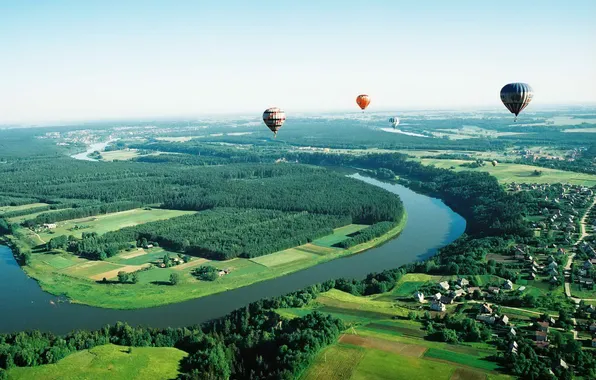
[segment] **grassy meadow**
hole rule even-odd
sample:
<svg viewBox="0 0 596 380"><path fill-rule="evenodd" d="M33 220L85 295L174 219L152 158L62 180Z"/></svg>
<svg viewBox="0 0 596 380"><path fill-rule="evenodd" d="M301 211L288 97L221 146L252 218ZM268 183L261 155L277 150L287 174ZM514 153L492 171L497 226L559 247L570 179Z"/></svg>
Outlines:
<svg viewBox="0 0 596 380"><path fill-rule="evenodd" d="M118 160L130 160L139 156L138 150L133 149L128 149L124 150L106 151L101 152L102 160L107 162Z"/></svg>
<svg viewBox="0 0 596 380"><path fill-rule="evenodd" d="M34 204L29 204L17 206L0 206L0 216L1 216L5 213L9 212L26 210L38 207L44 206L48 206L48 204L46 203L32 203Z"/></svg>
<svg viewBox="0 0 596 380"><path fill-rule="evenodd" d="M68 235L73 235L79 239L83 232L95 232L101 235L110 231L115 231L120 229L154 221L168 219L175 217L194 213L194 211L186 211L159 209L135 209L120 212L58 222L55 229L46 231L39 234L39 236L42 240L48 242L53 236Z"/></svg>
<svg viewBox="0 0 596 380"><path fill-rule="evenodd" d="M110 344L74 353L61 360L55 364L43 365L35 367L18 367L11 369L8 373L9 379L17 380L22 379L68 380L97 379L125 380L140 379L169 379L176 378L179 373L178 369L180 361L188 354L175 348L133 347L131 353L126 352L129 348Z"/></svg>

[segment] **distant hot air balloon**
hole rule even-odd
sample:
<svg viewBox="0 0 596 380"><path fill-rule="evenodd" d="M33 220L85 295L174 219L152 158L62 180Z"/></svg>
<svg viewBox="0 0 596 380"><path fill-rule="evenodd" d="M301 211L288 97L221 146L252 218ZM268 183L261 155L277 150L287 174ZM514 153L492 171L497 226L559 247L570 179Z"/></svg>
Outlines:
<svg viewBox="0 0 596 380"><path fill-rule="evenodd" d="M517 117L522 110L528 106L532 99L534 94L533 90L530 85L523 83L509 83L502 88L500 94L501 99L506 108L512 113L515 114L515 122Z"/></svg>
<svg viewBox="0 0 596 380"><path fill-rule="evenodd" d="M273 132L275 137L276 137L277 132L283 125L286 119L286 116L284 111L276 107L272 107L265 110L263 114L263 119L268 128Z"/></svg>
<svg viewBox="0 0 596 380"><path fill-rule="evenodd" d="M497 166L498 162L495 160L493 160L492 163L493 166Z"/></svg>
<svg viewBox="0 0 596 380"><path fill-rule="evenodd" d="M399 118L395 116L390 118L389 121L393 127L395 129L400 122L400 120Z"/></svg>
<svg viewBox="0 0 596 380"><path fill-rule="evenodd" d="M368 95L362 94L357 97L356 101L358 105L363 111L367 108L370 103L370 98Z"/></svg>

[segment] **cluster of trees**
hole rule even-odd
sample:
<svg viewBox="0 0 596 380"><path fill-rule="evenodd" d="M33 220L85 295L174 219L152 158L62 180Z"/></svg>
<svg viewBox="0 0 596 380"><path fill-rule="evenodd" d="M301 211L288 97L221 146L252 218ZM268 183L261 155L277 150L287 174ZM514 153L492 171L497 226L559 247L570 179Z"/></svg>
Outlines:
<svg viewBox="0 0 596 380"><path fill-rule="evenodd" d="M39 202L39 200L35 198L26 198L15 196L10 196L0 195L0 206L20 206L22 205L35 203Z"/></svg>
<svg viewBox="0 0 596 380"><path fill-rule="evenodd" d="M366 242L383 235L389 231L398 224L395 222L379 222L360 231L353 236L349 238L338 243L337 246L344 248L348 248Z"/></svg>
<svg viewBox="0 0 596 380"><path fill-rule="evenodd" d="M443 317L438 315L433 319L427 311L422 317L423 324L427 332L430 337L439 340L449 343L456 344L459 342L485 342L490 340L492 333L490 329L483 324L463 314L448 314Z"/></svg>
<svg viewBox="0 0 596 380"><path fill-rule="evenodd" d="M315 312L306 316L289 320L284 319L258 302L233 312L227 316L199 326L174 329L156 329L141 327L133 327L120 323L94 331L78 331L62 336L34 331L0 335L0 368L9 369L15 366L34 366L56 362L73 352L111 343L126 346L175 347L190 353L181 363L181 379L193 379L268 378L289 379L294 378L303 371L322 348L336 340L344 327L341 321L330 316Z"/></svg>
<svg viewBox="0 0 596 380"><path fill-rule="evenodd" d="M199 280L208 281L215 281L218 277L218 269L212 266L200 266L192 271L192 274L198 278Z"/></svg>
<svg viewBox="0 0 596 380"><path fill-rule="evenodd" d="M552 379L551 372L558 379L572 380L574 375L585 378L596 378L596 358L591 351L582 350L581 343L573 339L568 339L557 331L552 331L550 345L556 349L537 348L533 341L520 337L509 336L501 342L501 347L506 353L500 363L514 375L522 379ZM517 341L517 355L508 351L513 341ZM561 358L568 368L561 365Z"/></svg>
<svg viewBox="0 0 596 380"><path fill-rule="evenodd" d="M240 256L249 258L255 257L307 243L315 239L332 233L333 229L351 223L351 218L347 216L323 215L304 212L298 213L259 209L246 209L219 208L198 213L129 227L99 236L95 234L86 234L72 245L72 251L79 255L95 259L102 259L129 246L131 241L142 239L155 242L168 249L211 259L224 260Z"/></svg>

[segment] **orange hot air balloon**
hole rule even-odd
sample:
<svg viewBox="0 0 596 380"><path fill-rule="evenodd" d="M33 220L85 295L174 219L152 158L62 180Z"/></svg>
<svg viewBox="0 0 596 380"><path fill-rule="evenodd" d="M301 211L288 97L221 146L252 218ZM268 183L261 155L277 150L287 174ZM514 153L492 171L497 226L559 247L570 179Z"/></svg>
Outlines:
<svg viewBox="0 0 596 380"><path fill-rule="evenodd" d="M367 108L370 103L370 98L368 95L362 94L357 97L356 101L358 105L363 111Z"/></svg>

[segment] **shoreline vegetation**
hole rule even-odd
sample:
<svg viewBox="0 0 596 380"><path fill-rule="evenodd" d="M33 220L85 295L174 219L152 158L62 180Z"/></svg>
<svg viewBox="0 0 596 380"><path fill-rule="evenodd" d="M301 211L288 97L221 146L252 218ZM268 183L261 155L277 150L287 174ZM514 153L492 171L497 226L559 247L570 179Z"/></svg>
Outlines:
<svg viewBox="0 0 596 380"><path fill-rule="evenodd" d="M211 282L204 281L179 284L175 286L149 283L145 284L125 284L113 283L105 284L98 281L87 280L48 270L48 267L36 260L38 254L33 254L30 264L21 267L27 276L37 281L42 290L56 296L67 297L70 302L95 307L125 310L132 310L163 306L187 301L247 286L279 277L315 266L332 260L357 254L379 246L397 237L407 225L407 213L404 209L402 218L392 229L380 236L346 249L334 248L331 253L319 255L314 260L303 260L278 267L273 267L263 272L259 272L257 276L243 276L239 278L231 279L224 277ZM21 243L18 238L10 235L4 237L5 244L13 250L13 254L18 261L14 248ZM291 254L294 249L313 245L309 244L258 257ZM245 259L233 259L221 262L216 266L231 265L236 261ZM55 257L62 257L58 253Z"/></svg>

